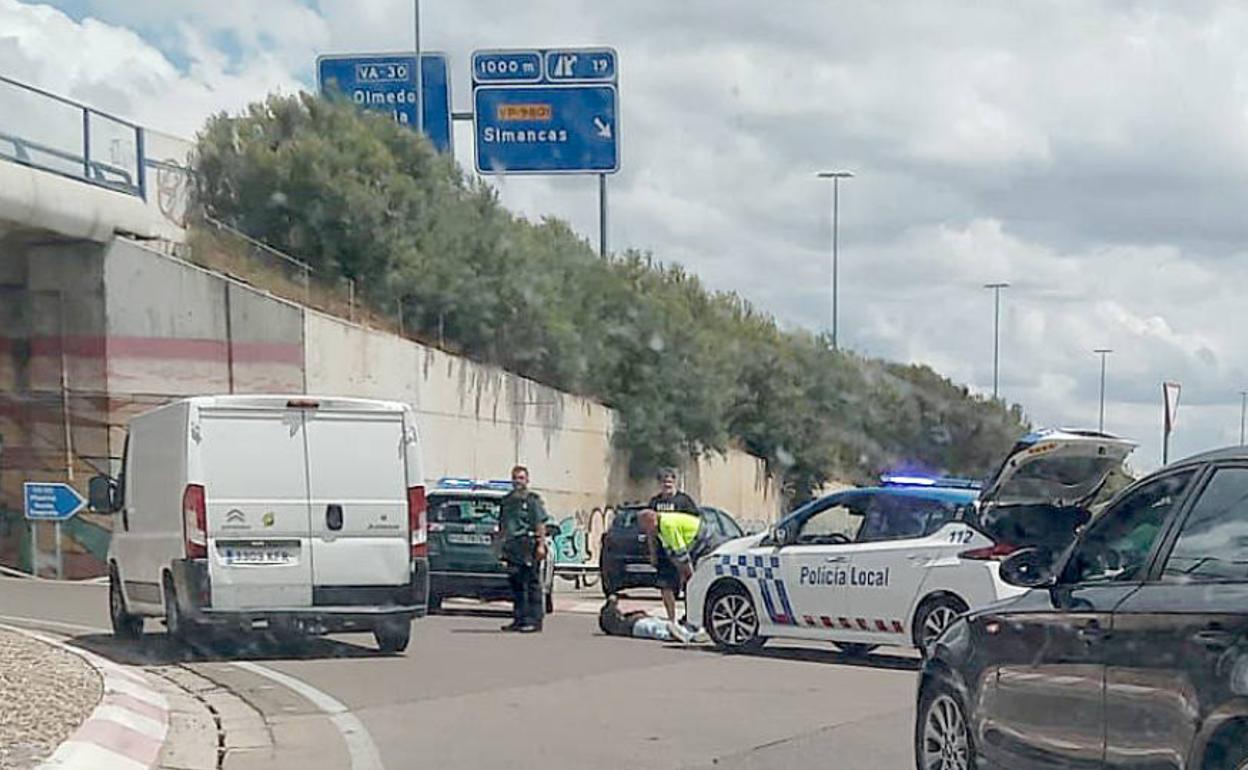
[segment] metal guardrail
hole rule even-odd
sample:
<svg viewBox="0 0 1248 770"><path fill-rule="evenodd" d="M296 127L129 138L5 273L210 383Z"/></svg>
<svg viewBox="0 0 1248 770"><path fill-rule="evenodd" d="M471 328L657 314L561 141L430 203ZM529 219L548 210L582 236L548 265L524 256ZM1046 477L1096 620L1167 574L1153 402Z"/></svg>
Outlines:
<svg viewBox="0 0 1248 770"><path fill-rule="evenodd" d="M102 187L146 199L144 131L140 126L77 102L0 75L0 158Z"/></svg>

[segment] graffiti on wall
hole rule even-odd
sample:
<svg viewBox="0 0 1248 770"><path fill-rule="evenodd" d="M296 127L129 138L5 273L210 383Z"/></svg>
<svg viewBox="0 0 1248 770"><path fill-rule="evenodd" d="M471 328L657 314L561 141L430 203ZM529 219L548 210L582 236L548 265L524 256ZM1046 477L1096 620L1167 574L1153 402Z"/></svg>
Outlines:
<svg viewBox="0 0 1248 770"><path fill-rule="evenodd" d="M559 521L560 534L554 538L555 564L576 564L597 563L600 552L602 540L614 516L614 510L610 505L603 508L595 507L589 511L579 510Z"/></svg>

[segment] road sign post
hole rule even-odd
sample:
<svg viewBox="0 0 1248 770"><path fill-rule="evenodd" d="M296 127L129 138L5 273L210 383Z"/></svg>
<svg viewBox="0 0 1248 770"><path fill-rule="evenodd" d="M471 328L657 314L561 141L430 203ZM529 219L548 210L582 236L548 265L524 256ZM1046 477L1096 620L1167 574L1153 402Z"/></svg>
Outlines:
<svg viewBox="0 0 1248 770"><path fill-rule="evenodd" d="M397 123L423 132L439 152L450 153L453 148L452 115L448 62L445 54L434 52L421 52L419 72L415 65L416 57L410 54L346 54L324 55L317 58L317 79L320 92L324 95L337 92L362 108L390 113Z"/></svg>
<svg viewBox="0 0 1248 770"><path fill-rule="evenodd" d="M58 482L26 482L23 486L24 508L25 518L31 522L31 557L32 573L38 573L37 554L37 541L35 523L39 521L49 521L54 523L55 570L57 579L63 579L62 522L73 517L86 506L87 501L69 484Z"/></svg>

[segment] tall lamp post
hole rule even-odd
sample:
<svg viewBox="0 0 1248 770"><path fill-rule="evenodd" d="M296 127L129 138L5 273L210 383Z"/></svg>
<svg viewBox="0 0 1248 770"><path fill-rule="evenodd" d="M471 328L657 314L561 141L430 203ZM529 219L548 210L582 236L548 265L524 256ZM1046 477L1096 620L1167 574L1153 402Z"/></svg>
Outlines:
<svg viewBox="0 0 1248 770"><path fill-rule="evenodd" d="M1100 381L1099 414L1098 431L1104 433L1105 413L1106 370L1107 356L1115 351L1107 348L1101 348L1092 351L1100 356Z"/></svg>
<svg viewBox="0 0 1248 770"><path fill-rule="evenodd" d="M1001 291L1011 285L1007 282L985 283L984 288L991 289L994 294L994 325L993 348L993 384L992 393L994 401L998 398L999 388L999 337L1000 315L1000 303Z"/></svg>
<svg viewBox="0 0 1248 770"><path fill-rule="evenodd" d="M846 170L818 172L817 176L822 179L831 179L833 183L832 234L831 317L831 334L832 346L834 350L839 349L838 344L838 241L839 219L839 182L843 179L853 178L854 174Z"/></svg>
<svg viewBox="0 0 1248 770"><path fill-rule="evenodd" d="M1246 417L1248 417L1248 391L1241 391L1241 410L1240 433L1240 444L1245 445L1245 437Z"/></svg>

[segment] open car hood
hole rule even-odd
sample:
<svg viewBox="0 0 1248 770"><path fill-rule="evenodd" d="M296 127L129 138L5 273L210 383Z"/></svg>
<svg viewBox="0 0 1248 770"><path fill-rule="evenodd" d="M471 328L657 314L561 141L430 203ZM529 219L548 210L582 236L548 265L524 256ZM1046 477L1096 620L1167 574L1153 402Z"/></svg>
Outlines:
<svg viewBox="0 0 1248 770"><path fill-rule="evenodd" d="M1098 492L1108 476L1137 447L1135 443L1109 434L1086 430L1046 429L1027 434L1015 445L998 470L985 486L979 498L981 505L1049 504L1059 506L1074 506L1086 503Z"/></svg>

